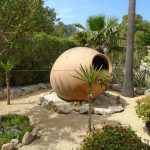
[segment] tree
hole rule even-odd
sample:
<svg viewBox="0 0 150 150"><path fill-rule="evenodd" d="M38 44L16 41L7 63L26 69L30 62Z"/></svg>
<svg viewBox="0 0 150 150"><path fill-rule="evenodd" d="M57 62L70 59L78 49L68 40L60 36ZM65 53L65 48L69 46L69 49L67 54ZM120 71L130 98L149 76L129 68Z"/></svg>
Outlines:
<svg viewBox="0 0 150 150"><path fill-rule="evenodd" d="M8 59L6 63L1 62L1 66L2 68L5 72L6 83L7 87L7 104L10 105L10 87L9 74L12 69L13 69L14 65L15 65L13 61L9 60Z"/></svg>
<svg viewBox="0 0 150 150"><path fill-rule="evenodd" d="M0 32L0 46L1 44L0 52L0 56L1 58L10 56L11 55L17 54L17 58L18 58L18 54L22 54L19 56L24 56L23 54L26 50L30 51L29 47L27 48L28 44L25 43L28 42L28 43L32 42L32 36L34 32L41 32L52 33L54 30L55 21L57 21L56 14L54 10L43 6L44 2L43 0L1 0L0 3Z"/></svg>
<svg viewBox="0 0 150 150"><path fill-rule="evenodd" d="M67 25L60 21L61 22L57 22L59 23L55 26L55 33L54 34L59 36L63 36L61 37L66 36L68 37L74 34L77 30L77 29L74 25L70 24Z"/></svg>
<svg viewBox="0 0 150 150"><path fill-rule="evenodd" d="M128 23L127 40L127 44L126 57L125 68L125 72L123 86L122 94L123 96L132 97L134 96L133 81L133 59L134 43L134 37L135 21L135 12L136 0L129 0L129 6L128 19Z"/></svg>
<svg viewBox="0 0 150 150"><path fill-rule="evenodd" d="M115 18L106 18L106 16L92 16L88 18L87 23L88 26L87 29L80 24L75 24L75 26L81 29L85 32L89 33L90 36L88 45L90 45L92 47L99 49L107 48L109 50L114 46L116 46L117 37L119 29L118 27L117 19Z"/></svg>
<svg viewBox="0 0 150 150"><path fill-rule="evenodd" d="M93 84L96 80L97 79L101 68L99 69L93 68L95 67L91 65L88 69L86 66L84 67L81 65L79 69L81 70L79 71L76 70L76 72L78 75L79 76L74 76L74 77L87 83L88 87L88 97L89 111L89 115L88 124L89 132L93 131L92 130L91 125L91 118L92 108L92 104L94 100L93 95Z"/></svg>

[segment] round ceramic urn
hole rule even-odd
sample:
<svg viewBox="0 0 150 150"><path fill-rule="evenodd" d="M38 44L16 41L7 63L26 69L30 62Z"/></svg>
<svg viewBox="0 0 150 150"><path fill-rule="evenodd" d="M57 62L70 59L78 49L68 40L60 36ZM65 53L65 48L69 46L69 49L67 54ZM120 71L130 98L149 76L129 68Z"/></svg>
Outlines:
<svg viewBox="0 0 150 150"><path fill-rule="evenodd" d="M104 55L93 49L85 47L78 47L67 50L62 54L61 54L55 62L51 70L50 77L50 81L52 88L56 93L58 96L66 100L71 101L76 100L80 101L84 101L88 99L88 87L87 83L74 77L75 76L79 76L76 71L80 71L80 65L84 66L89 67L92 65L96 67L101 67L106 70L111 74L112 72L112 66L110 60ZM96 81L93 85L93 95L95 99L101 92L102 92L106 90L106 85L104 86L100 86Z"/></svg>

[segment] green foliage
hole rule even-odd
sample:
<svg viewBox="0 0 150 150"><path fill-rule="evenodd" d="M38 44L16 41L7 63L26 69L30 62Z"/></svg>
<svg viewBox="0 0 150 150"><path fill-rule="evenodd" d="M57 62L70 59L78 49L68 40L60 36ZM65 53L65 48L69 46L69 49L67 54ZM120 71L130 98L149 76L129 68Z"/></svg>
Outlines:
<svg viewBox="0 0 150 150"><path fill-rule="evenodd" d="M73 76L76 78L80 80L85 81L90 87L95 81L98 82L101 86L106 84L110 82L111 78L111 76L107 70L103 70L102 67L98 68L96 68L92 65L91 64L89 68L85 67L87 66L83 67L81 64L80 67L80 71L75 70L78 75L79 76Z"/></svg>
<svg viewBox="0 0 150 150"><path fill-rule="evenodd" d="M141 117L144 122L150 122L150 97L146 97L137 101L137 104L135 108L137 114L140 119Z"/></svg>
<svg viewBox="0 0 150 150"><path fill-rule="evenodd" d="M140 149L146 150L150 149L150 145L143 143L139 137L138 137L134 131L129 128L127 128L120 126L115 126L105 125L100 131L96 131L90 134L84 139L82 144L80 150L142 150Z"/></svg>
<svg viewBox="0 0 150 150"><path fill-rule="evenodd" d="M88 27L90 30L95 31L101 32L102 28L103 30L105 26L106 21L105 23L105 18L107 17L103 16L90 16L87 21Z"/></svg>
<svg viewBox="0 0 150 150"><path fill-rule="evenodd" d="M90 87L97 78L98 78L99 72L101 69L102 68L97 69L93 67L95 66L90 65L90 67L88 68L85 66L84 68L81 64L80 67L80 71L75 70L76 72L79 76L74 76L74 77L86 82Z"/></svg>
<svg viewBox="0 0 150 150"><path fill-rule="evenodd" d="M111 77L110 73L106 70L101 70L99 73L98 78L98 82L101 86L104 85L108 85L106 84L110 83L111 79Z"/></svg>
<svg viewBox="0 0 150 150"><path fill-rule="evenodd" d="M32 126L30 125L30 121L28 117L24 115L8 114L9 115L4 115L0 116L0 148L1 148L3 144L8 143L9 143L11 139L16 138L17 138L21 141L23 137L24 134L28 131L32 131Z"/></svg>
<svg viewBox="0 0 150 150"><path fill-rule="evenodd" d="M87 45L90 47L101 49L102 48L108 48L106 49L111 50L114 46L116 47L119 28L116 18L106 18L106 16L90 16L87 21L88 27L87 29L80 24L75 24L75 26L83 30L83 31L80 32L85 32L87 33L89 37L87 39L86 37ZM80 38L80 36L77 37ZM82 35L81 39L83 37Z"/></svg>
<svg viewBox="0 0 150 150"><path fill-rule="evenodd" d="M5 63L1 62L1 66L2 68L5 72L9 72L14 68L15 64L15 62L10 60L6 60L8 61Z"/></svg>
<svg viewBox="0 0 150 150"><path fill-rule="evenodd" d="M67 36L68 37L73 35L76 31L77 30L75 26L71 24L66 25L62 22L59 22L55 27L54 35L59 36L66 37Z"/></svg>

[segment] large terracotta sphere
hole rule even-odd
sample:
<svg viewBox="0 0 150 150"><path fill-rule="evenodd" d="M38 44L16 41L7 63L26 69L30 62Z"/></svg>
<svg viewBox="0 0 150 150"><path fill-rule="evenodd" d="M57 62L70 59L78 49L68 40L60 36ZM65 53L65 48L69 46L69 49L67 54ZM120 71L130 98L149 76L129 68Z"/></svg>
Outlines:
<svg viewBox="0 0 150 150"><path fill-rule="evenodd" d="M55 62L51 70L50 76L50 80L52 88L57 94L60 97L64 99L72 101L73 100L80 100L78 101L87 100L88 98L88 87L86 83L86 82L80 80L72 76L80 76L76 73L75 69L79 71L80 65L88 67L92 64L96 67L99 66L97 67L103 66L103 69L107 70L111 75L112 71L112 66L108 58L104 55L93 49L85 47L78 47L67 50L62 54L61 54ZM106 86L100 86L96 81L93 85L93 94L95 99L99 94L105 90L106 90Z"/></svg>

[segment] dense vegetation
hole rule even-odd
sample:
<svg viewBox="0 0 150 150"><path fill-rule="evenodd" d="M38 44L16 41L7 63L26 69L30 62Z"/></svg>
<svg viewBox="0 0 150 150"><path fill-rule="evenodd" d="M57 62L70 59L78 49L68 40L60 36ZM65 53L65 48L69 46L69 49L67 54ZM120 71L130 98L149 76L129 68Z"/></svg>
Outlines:
<svg viewBox="0 0 150 150"><path fill-rule="evenodd" d="M144 122L150 122L150 96L148 97L146 97L137 101L136 110L136 112L139 118L142 118Z"/></svg>
<svg viewBox="0 0 150 150"><path fill-rule="evenodd" d="M24 134L28 131L30 132L32 130L32 126L30 124L29 118L27 116L21 115L11 114L7 114L9 115L4 115L0 116L0 148L1 148L3 144L8 143L12 140L10 139L14 139L16 138L20 140L21 141L23 137Z"/></svg>
<svg viewBox="0 0 150 150"><path fill-rule="evenodd" d="M15 63L13 70L23 70L21 71L11 71L10 78L10 85L20 85L31 84L41 82L49 82L49 71L52 65L58 56L66 50L73 47L78 46L86 46L94 48L98 50L107 54L110 58L113 64L114 72L112 81L115 83L123 83L123 72L125 61L125 51L126 47L127 35L128 16L125 14L122 18L122 22L119 24L116 18L111 18L104 16L90 16L87 20L88 27L84 27L80 24L75 24L65 25L61 20L61 18L58 18L54 9L44 6L44 0L0 0L0 44L1 45L0 52L0 62L7 63L8 60ZM141 60L146 61L145 59L148 55L147 46L150 46L150 23L143 19L142 15L136 15L135 35L134 50L134 71L135 77L139 78L138 74L135 73L140 71ZM4 72L0 72L0 86L6 86L5 81ZM142 76L140 74L141 79L140 80L144 81ZM145 86L144 84L139 86ZM134 82L137 84L137 81ZM147 81L144 83L148 83Z"/></svg>
<svg viewBox="0 0 150 150"><path fill-rule="evenodd" d="M0 59L3 63L7 63L8 60L15 62L15 66L12 70L46 70L48 71L55 60L61 53L68 49L76 46L75 42L67 37L71 35L77 29L72 25L66 25L60 22L56 15L55 10L48 7L44 7L44 0L7 0L9 1L2 0L0 3L0 23L1 21L0 28L0 46L1 44L0 53ZM49 82L49 72L43 72L39 71L35 72L31 71L26 71L24 72L12 72L10 78L12 84L15 85L31 84L41 82ZM0 79L0 85L5 85L4 78L4 73L0 73L1 78Z"/></svg>
<svg viewBox="0 0 150 150"><path fill-rule="evenodd" d="M143 143L139 137L138 137L134 131L129 128L124 127L120 126L111 126L107 125L103 127L102 130L98 131L96 131L88 135L83 141L82 145L80 149L83 150L139 150L143 149L144 150L148 150L150 149L150 145Z"/></svg>

